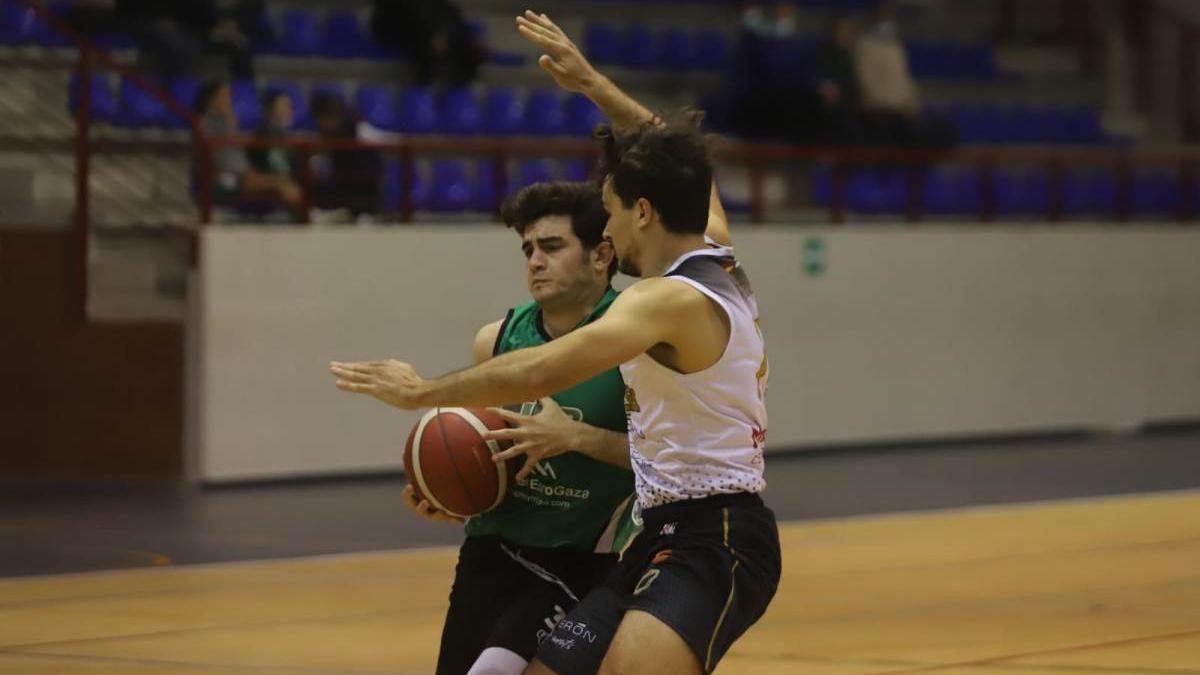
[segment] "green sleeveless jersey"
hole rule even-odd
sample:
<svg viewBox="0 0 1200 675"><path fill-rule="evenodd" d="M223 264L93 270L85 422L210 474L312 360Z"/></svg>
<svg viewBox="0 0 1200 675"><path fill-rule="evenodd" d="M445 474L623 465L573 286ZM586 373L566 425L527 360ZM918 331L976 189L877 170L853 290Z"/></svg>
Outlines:
<svg viewBox="0 0 1200 675"><path fill-rule="evenodd" d="M511 486L504 501L495 509L469 518L466 523L467 536L498 535L521 545L548 548L564 547L603 553L621 551L631 538L634 483L632 471L572 451L541 461L526 479ZM614 368L552 396L568 415L586 424L626 434L624 403L625 386L618 369ZM551 339L543 327L541 310L536 303L529 303L510 310L501 328L494 350L498 354L544 344ZM583 326L601 317L617 296L610 287L592 311L579 325ZM525 415L537 414L541 405L535 401L508 407Z"/></svg>

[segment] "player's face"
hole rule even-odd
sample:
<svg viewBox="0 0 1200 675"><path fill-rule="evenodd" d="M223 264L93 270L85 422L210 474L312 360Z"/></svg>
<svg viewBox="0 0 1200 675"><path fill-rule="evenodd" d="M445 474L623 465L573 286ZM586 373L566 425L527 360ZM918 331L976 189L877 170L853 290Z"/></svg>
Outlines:
<svg viewBox="0 0 1200 675"><path fill-rule="evenodd" d="M541 305L575 301L590 296L593 289L599 284L607 285L607 275L599 275L592 264L592 253L584 249L582 244L573 232L569 216L547 216L529 225L525 230L522 240L522 249L526 257L527 284L532 298Z"/></svg>
<svg viewBox="0 0 1200 675"><path fill-rule="evenodd" d="M606 180L603 185L602 196L604 207L609 215L604 235L612 243L618 259L618 268L622 273L639 278L641 273L637 263L637 245L634 238L637 204L627 209L611 188L611 181Z"/></svg>

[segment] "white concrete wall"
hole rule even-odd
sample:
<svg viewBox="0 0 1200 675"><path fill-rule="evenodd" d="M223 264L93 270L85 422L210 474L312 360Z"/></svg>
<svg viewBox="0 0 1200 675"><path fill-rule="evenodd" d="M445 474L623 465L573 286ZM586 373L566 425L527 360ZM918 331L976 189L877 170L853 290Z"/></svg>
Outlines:
<svg viewBox="0 0 1200 675"><path fill-rule="evenodd" d="M769 447L777 450L801 446L1093 427L1121 427L1159 419L1200 418L1200 232L1166 227L969 227L744 228L734 235L759 297L771 364ZM325 366L332 359L405 358L429 376L466 365L474 330L526 298L521 255L514 235L499 227L424 226L370 229L291 229L209 228L203 238L198 294L197 361L192 426L199 477L210 480L398 469L404 437L416 416L334 390ZM816 237L826 250L824 274L810 277L802 265L805 240Z"/></svg>

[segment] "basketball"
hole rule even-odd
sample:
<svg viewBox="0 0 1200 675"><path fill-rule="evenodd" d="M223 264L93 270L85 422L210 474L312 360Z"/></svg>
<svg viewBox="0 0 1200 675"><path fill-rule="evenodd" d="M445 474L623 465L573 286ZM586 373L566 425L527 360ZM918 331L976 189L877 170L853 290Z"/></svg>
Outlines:
<svg viewBox="0 0 1200 675"><path fill-rule="evenodd" d="M425 413L409 434L404 451L404 463L406 475L418 498L428 500L434 507L453 515L463 517L474 515L494 508L502 502L516 472L510 463L495 463L491 457L511 444L484 439L483 434L490 429L501 429L508 426L501 416L486 409L470 408L435 408Z"/></svg>

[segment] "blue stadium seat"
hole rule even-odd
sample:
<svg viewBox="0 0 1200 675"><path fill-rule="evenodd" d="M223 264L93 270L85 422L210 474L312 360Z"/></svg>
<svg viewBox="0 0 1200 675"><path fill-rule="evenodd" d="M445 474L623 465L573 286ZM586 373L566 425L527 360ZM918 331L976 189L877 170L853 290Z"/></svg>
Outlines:
<svg viewBox="0 0 1200 675"><path fill-rule="evenodd" d="M449 90L443 94L440 118L442 122L442 129L446 134L461 135L473 135L479 133L483 125L483 116L476 98L471 89L463 87Z"/></svg>
<svg viewBox="0 0 1200 675"><path fill-rule="evenodd" d="M191 111L201 84L194 78L178 78L171 82L167 90L170 95L186 109ZM188 122L168 109L166 115L166 127L180 129L188 128Z"/></svg>
<svg viewBox="0 0 1200 675"><path fill-rule="evenodd" d="M369 42L364 28L353 11L339 10L331 12L326 16L322 41L322 53L330 58L341 59L361 58L367 56L369 47Z"/></svg>
<svg viewBox="0 0 1200 675"><path fill-rule="evenodd" d="M584 38L585 51L589 59L599 65L615 64L621 60L622 46L617 30L611 25L599 23L590 23L585 27Z"/></svg>
<svg viewBox="0 0 1200 675"><path fill-rule="evenodd" d="M403 179L400 162L395 161L387 161L384 166L384 207L390 211L400 211L403 206L403 197L406 192L412 196L412 205L415 210L427 210L431 207L432 195L429 184L424 175L424 168L420 163L416 163L413 168L412 178L406 185Z"/></svg>
<svg viewBox="0 0 1200 675"><path fill-rule="evenodd" d="M605 117L598 107L584 95L577 93L573 93L567 96L565 107L565 128L568 133L577 136L590 136L597 125L605 122Z"/></svg>
<svg viewBox="0 0 1200 675"><path fill-rule="evenodd" d="M475 176L475 199L474 208L479 211L490 212L496 208L496 196L497 192L495 182L496 174L494 161L489 159L477 161Z"/></svg>
<svg viewBox="0 0 1200 675"><path fill-rule="evenodd" d="M146 128L163 126L167 118L167 111L165 105L148 93L138 87L132 80L122 79L120 90L121 95L120 108L114 121L121 126L129 128Z"/></svg>
<svg viewBox="0 0 1200 675"><path fill-rule="evenodd" d="M906 205L905 183L902 172L889 169L869 169L858 171L849 179L847 189L847 202L852 210L865 213L876 214L897 213L902 211Z"/></svg>
<svg viewBox="0 0 1200 675"><path fill-rule="evenodd" d="M439 124L437 107L433 91L429 88L413 87L403 91L400 98L399 127L402 132L413 134L433 134L439 131Z"/></svg>
<svg viewBox="0 0 1200 675"><path fill-rule="evenodd" d="M589 180L591 176L591 164L585 160L578 159L565 161L562 168L562 180L582 182Z"/></svg>
<svg viewBox="0 0 1200 675"><path fill-rule="evenodd" d="M659 35L659 54L656 61L664 67L676 70L682 70L694 68L698 66L694 42L691 35L686 31L678 29L670 29Z"/></svg>
<svg viewBox="0 0 1200 675"><path fill-rule="evenodd" d="M118 103L114 95L109 77L106 73L93 73L91 77L90 94L90 114L93 120L104 122L112 122L117 118L119 111ZM69 109L73 113L77 110L79 91L79 82L77 74L72 74L69 83Z"/></svg>
<svg viewBox="0 0 1200 675"><path fill-rule="evenodd" d="M527 134L541 136L551 136L560 135L565 132L565 118L562 104L556 92L550 90L538 89L530 92L526 104L523 123L523 131Z"/></svg>
<svg viewBox="0 0 1200 675"><path fill-rule="evenodd" d="M313 122L310 108L298 83L290 81L276 80L268 83L263 90L268 93L280 93L289 98L292 104L293 112L293 129L312 130Z"/></svg>
<svg viewBox="0 0 1200 675"><path fill-rule="evenodd" d="M554 179L554 170L550 161L543 159L523 160L519 165L516 180L510 182L509 193L513 194L522 188L535 183L550 181Z"/></svg>
<svg viewBox="0 0 1200 675"><path fill-rule="evenodd" d="M521 133L524 116L524 105L514 90L507 88L496 88L489 91L486 98L483 125L485 133L498 136L509 136Z"/></svg>
<svg viewBox="0 0 1200 675"><path fill-rule="evenodd" d="M1113 212L1116 202L1116 183L1110 171L1089 171L1072 173L1067 176L1064 187L1064 205L1067 212L1074 214L1104 214Z"/></svg>
<svg viewBox="0 0 1200 675"><path fill-rule="evenodd" d="M928 213L943 215L972 213L978 211L980 202L979 177L977 172L968 170L939 167L928 172L925 178L922 195L925 209ZM901 192L901 209L906 205L906 193Z"/></svg>
<svg viewBox="0 0 1200 675"><path fill-rule="evenodd" d="M696 67L710 70L723 68L727 63L729 56L729 40L725 34L717 30L708 29L700 32L696 38L694 49Z"/></svg>
<svg viewBox="0 0 1200 675"><path fill-rule="evenodd" d="M322 44L322 35L320 23L316 13L308 10L289 10L282 15L282 27L277 44L278 53L290 56L315 56L321 52Z"/></svg>
<svg viewBox="0 0 1200 675"><path fill-rule="evenodd" d="M397 131L401 128L400 115L393 93L390 88L381 85L363 84L358 89L356 100L358 112L362 119L377 128L389 131Z"/></svg>
<svg viewBox="0 0 1200 675"><path fill-rule="evenodd" d="M25 41L25 32L23 28L27 11L11 0L0 0L0 44L19 44Z"/></svg>
<svg viewBox="0 0 1200 675"><path fill-rule="evenodd" d="M262 122L263 114L261 101L253 81L244 80L233 81L231 87L234 112L238 120L239 128L246 130L256 129Z"/></svg>
<svg viewBox="0 0 1200 675"><path fill-rule="evenodd" d="M475 203L476 197L474 187L469 179L463 162L459 160L437 160L432 164L433 184L432 207L434 211L445 212L458 212L470 209Z"/></svg>
<svg viewBox="0 0 1200 675"><path fill-rule="evenodd" d="M1045 171L997 171L994 189L995 202L998 213L1005 215L1044 215L1049 209L1049 186Z"/></svg>
<svg viewBox="0 0 1200 675"><path fill-rule="evenodd" d="M647 28L634 24L627 29L621 43L621 64L629 68L640 69L653 68L661 65L656 61L659 55L657 50L653 33Z"/></svg>
<svg viewBox="0 0 1200 675"><path fill-rule="evenodd" d="M1157 215L1173 213L1180 207L1181 197L1179 189L1179 182L1176 176L1167 172L1158 171L1150 173L1142 174L1135 177L1132 187L1132 207L1135 213Z"/></svg>

